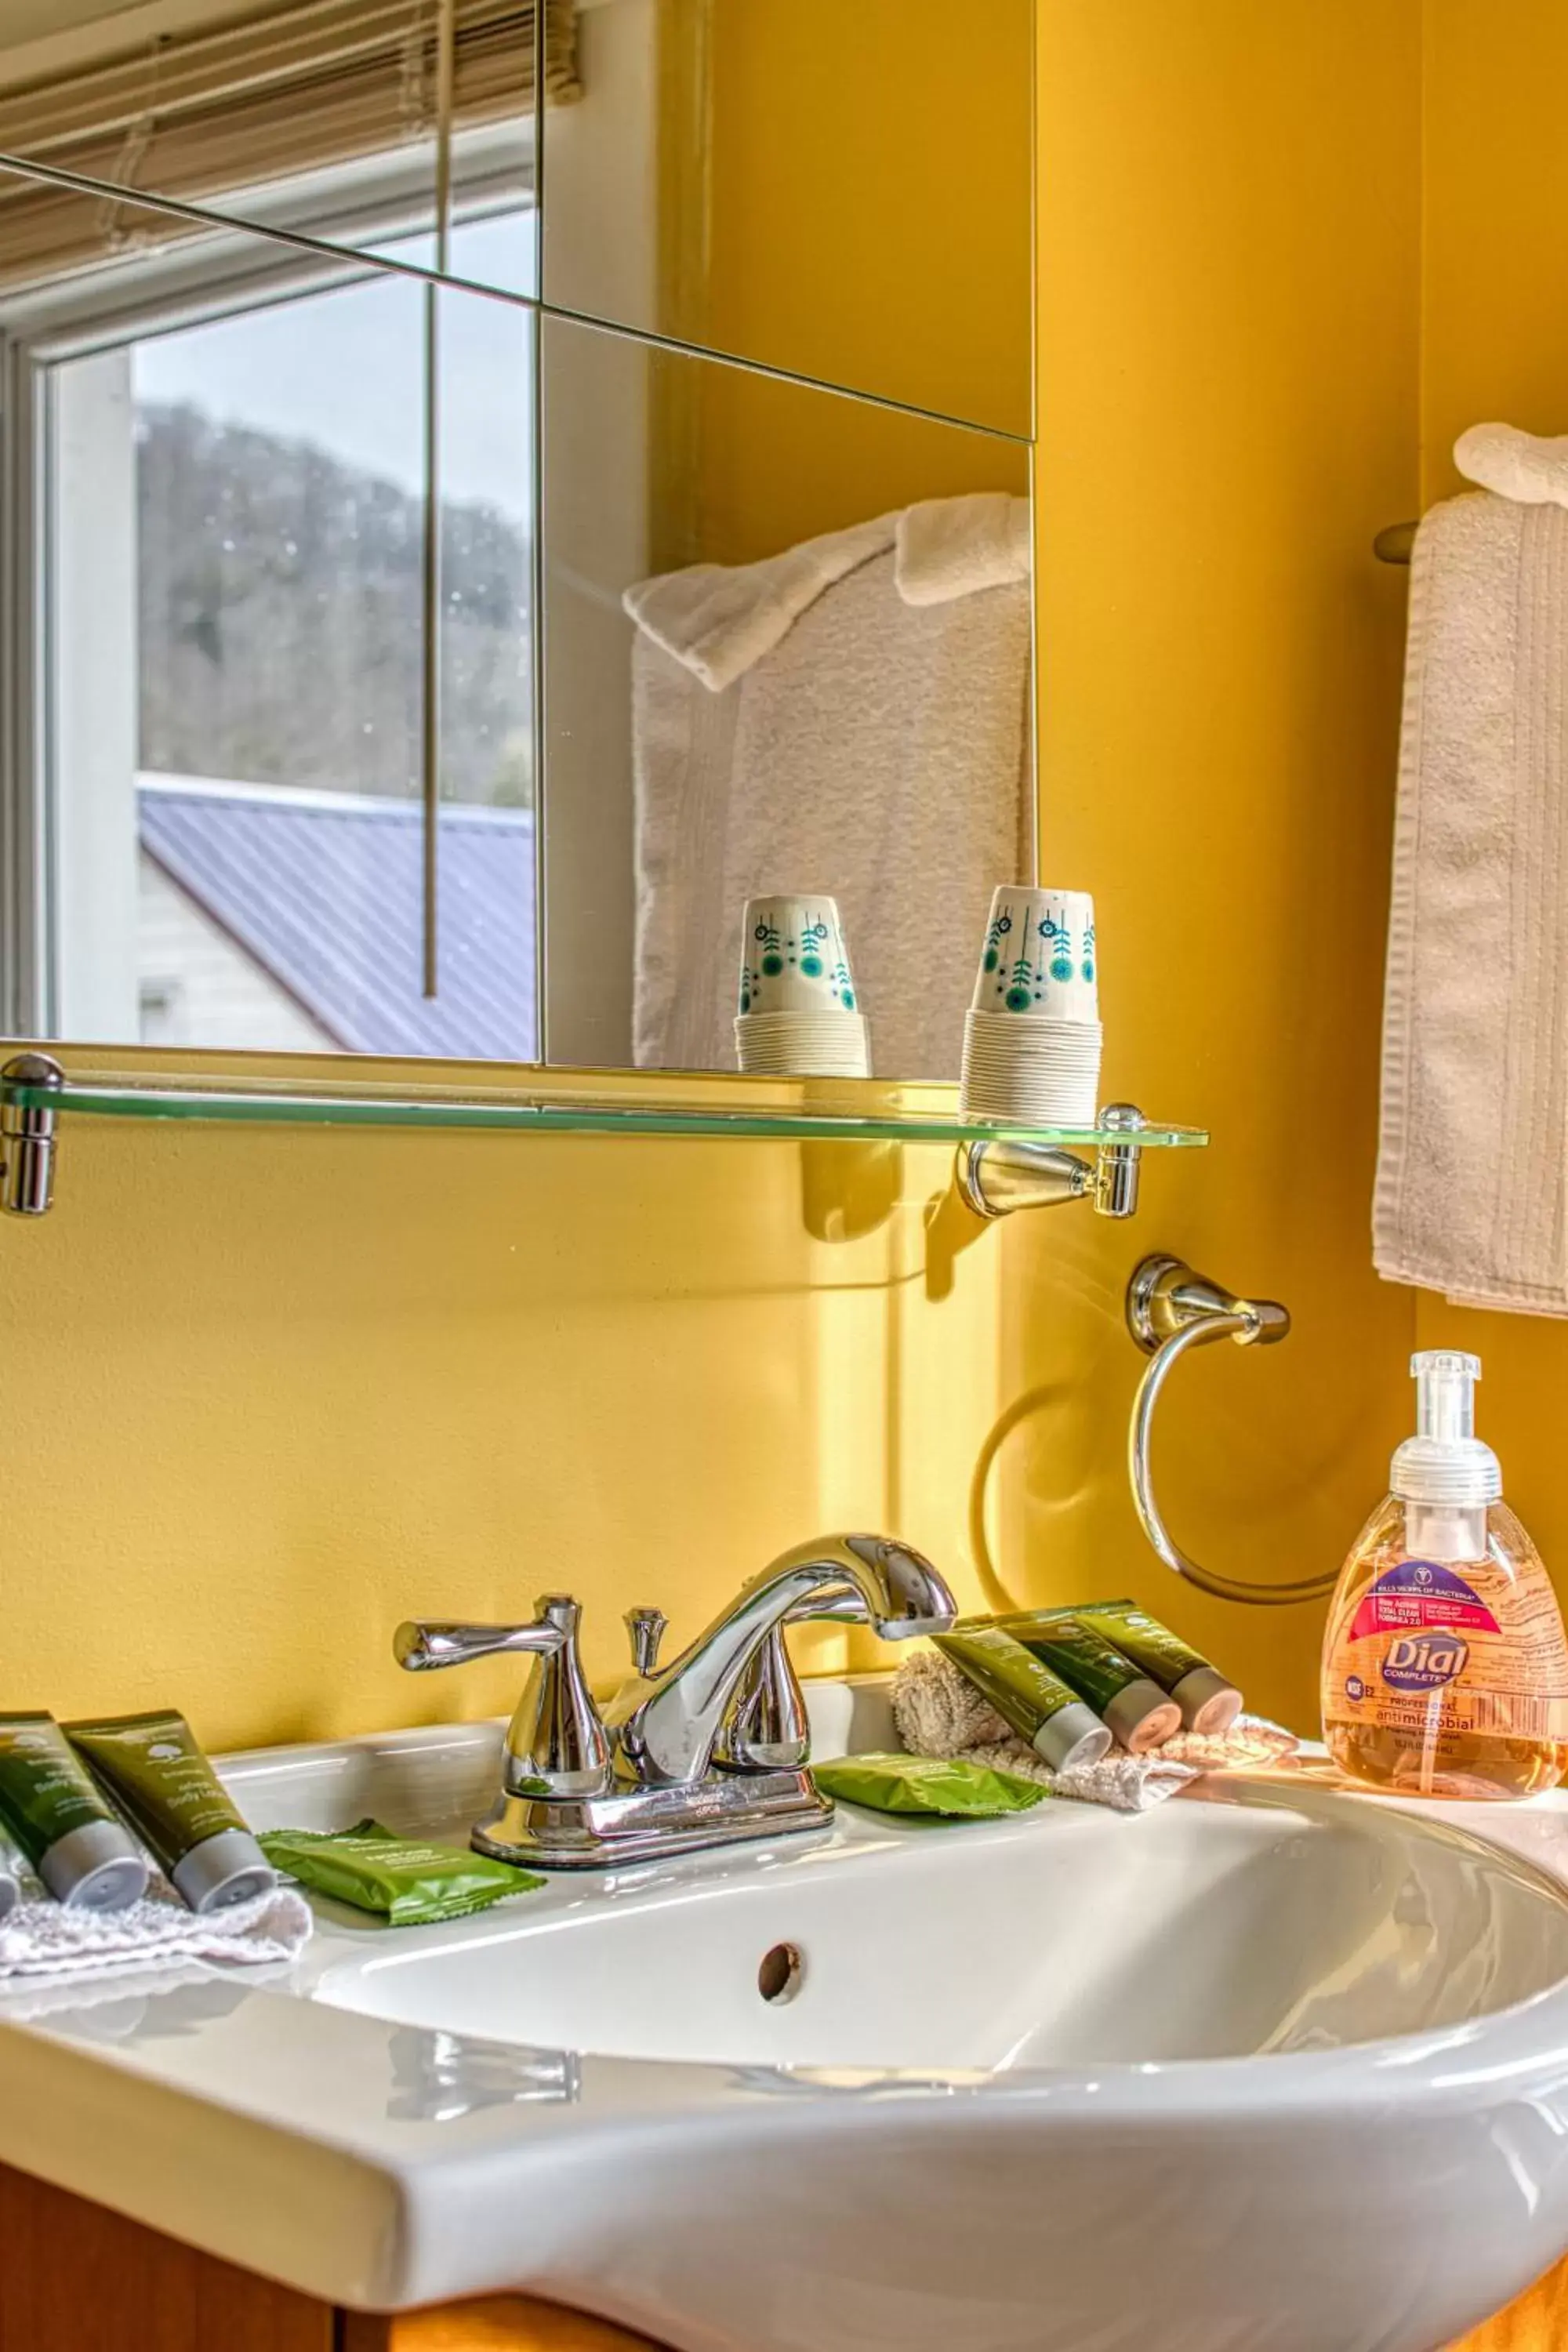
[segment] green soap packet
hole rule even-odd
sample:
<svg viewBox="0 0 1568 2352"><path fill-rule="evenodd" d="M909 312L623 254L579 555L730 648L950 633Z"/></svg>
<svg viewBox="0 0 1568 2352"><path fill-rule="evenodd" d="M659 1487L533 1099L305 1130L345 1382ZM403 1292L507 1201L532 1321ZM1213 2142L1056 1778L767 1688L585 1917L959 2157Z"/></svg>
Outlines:
<svg viewBox="0 0 1568 2352"><path fill-rule="evenodd" d="M468 1849L405 1840L369 1818L342 1832L277 1831L261 1832L258 1840L270 1864L302 1885L382 1917L391 1927L427 1924L462 1916L545 1885L544 1877Z"/></svg>
<svg viewBox="0 0 1568 2352"><path fill-rule="evenodd" d="M969 1818L989 1818L1030 1809L1050 1793L1043 1785L1026 1777L966 1760L929 1759L900 1753L867 1753L812 1765L813 1778L824 1793L887 1812Z"/></svg>

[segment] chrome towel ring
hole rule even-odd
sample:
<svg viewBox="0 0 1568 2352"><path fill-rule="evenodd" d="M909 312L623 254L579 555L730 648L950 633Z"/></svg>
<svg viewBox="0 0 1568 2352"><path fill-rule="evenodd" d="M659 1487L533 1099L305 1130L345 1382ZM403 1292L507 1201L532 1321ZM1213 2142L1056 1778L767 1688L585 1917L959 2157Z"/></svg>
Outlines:
<svg viewBox="0 0 1568 2352"><path fill-rule="evenodd" d="M1275 1586L1228 1578L1204 1569L1183 1551L1167 1530L1154 1495L1150 1456L1153 1410L1170 1372L1183 1355L1208 1342L1228 1338L1237 1345L1275 1344L1289 1335L1291 1318L1282 1303L1237 1297L1173 1256L1157 1254L1144 1259L1131 1277L1126 1297L1126 1320L1134 1341L1151 1359L1134 1399L1129 1438L1129 1475L1135 1510L1147 1540L1167 1566L1212 1596L1249 1605L1277 1605L1301 1602L1327 1592L1337 1580L1337 1567L1320 1576Z"/></svg>

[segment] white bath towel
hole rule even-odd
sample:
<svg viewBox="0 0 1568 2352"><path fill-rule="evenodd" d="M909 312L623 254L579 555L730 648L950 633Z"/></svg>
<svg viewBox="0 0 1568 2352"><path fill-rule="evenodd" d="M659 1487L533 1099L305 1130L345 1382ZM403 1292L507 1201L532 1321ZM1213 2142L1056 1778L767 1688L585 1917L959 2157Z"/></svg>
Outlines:
<svg viewBox="0 0 1568 2352"><path fill-rule="evenodd" d="M1563 1212L1568 1081L1568 506L1479 492L1441 503L1423 520L1414 546L1385 998L1381 1139L1373 1216L1374 1261L1384 1276L1442 1291L1458 1302L1550 1314L1568 1313L1568 1231Z"/></svg>
<svg viewBox="0 0 1568 2352"><path fill-rule="evenodd" d="M731 1066L743 900L771 891L824 891L839 899L879 1074L952 1077L992 891L997 881L1022 871L1033 828L1029 803L1030 599L1028 502L999 494L921 503L744 567L696 566L628 590L625 606L638 625L633 656L637 899L634 1050L639 1066Z"/></svg>
<svg viewBox="0 0 1568 2352"><path fill-rule="evenodd" d="M1467 429L1455 443L1454 457L1459 473L1480 487L1521 503L1568 505L1568 436L1538 436L1502 423L1484 423Z"/></svg>

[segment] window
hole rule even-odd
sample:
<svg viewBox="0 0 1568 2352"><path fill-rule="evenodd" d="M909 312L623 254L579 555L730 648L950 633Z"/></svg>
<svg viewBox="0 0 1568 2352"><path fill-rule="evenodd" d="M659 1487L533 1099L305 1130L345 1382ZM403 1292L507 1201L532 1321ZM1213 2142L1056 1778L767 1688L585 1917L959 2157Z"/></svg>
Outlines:
<svg viewBox="0 0 1568 2352"><path fill-rule="evenodd" d="M12 472L38 485L27 543L35 625L26 632L37 719L16 754L33 789L22 858L50 882L31 894L50 911L15 962L13 1026L112 1042L531 1059L537 1054L534 763L532 319L519 304L352 263L327 270L247 237L218 237L139 264L134 305L83 298L67 325L15 336L10 373L28 445ZM452 265L498 274L532 234L513 204L456 226ZM425 780L432 749L437 784L434 972L426 971ZM433 741L424 685L426 646L438 650ZM437 563L426 547L427 483L437 482ZM404 237L384 250L423 262L420 241Z"/></svg>

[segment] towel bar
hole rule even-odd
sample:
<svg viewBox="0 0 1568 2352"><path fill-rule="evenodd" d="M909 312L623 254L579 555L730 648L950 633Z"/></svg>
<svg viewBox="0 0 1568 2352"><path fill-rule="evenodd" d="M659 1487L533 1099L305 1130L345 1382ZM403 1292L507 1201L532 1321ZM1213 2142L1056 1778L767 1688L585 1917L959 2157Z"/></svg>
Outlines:
<svg viewBox="0 0 1568 2352"><path fill-rule="evenodd" d="M1162 1253L1143 1259L1130 1279L1124 1302L1130 1334L1150 1360L1135 1395L1128 1446L1129 1475L1135 1510L1144 1535L1163 1563L1214 1597L1248 1604L1290 1604L1325 1595L1337 1580L1338 1570L1275 1586L1229 1578L1204 1569L1184 1553L1168 1531L1154 1496L1150 1444L1154 1409L1170 1370L1190 1349L1227 1337L1239 1346L1279 1343L1290 1332L1290 1314L1279 1302L1242 1298L1196 1273L1182 1260Z"/></svg>
<svg viewBox="0 0 1568 2352"><path fill-rule="evenodd" d="M1387 527L1378 533L1373 541L1373 552L1377 559L1386 563L1408 565L1411 562L1415 537L1417 527L1415 521L1406 521Z"/></svg>

